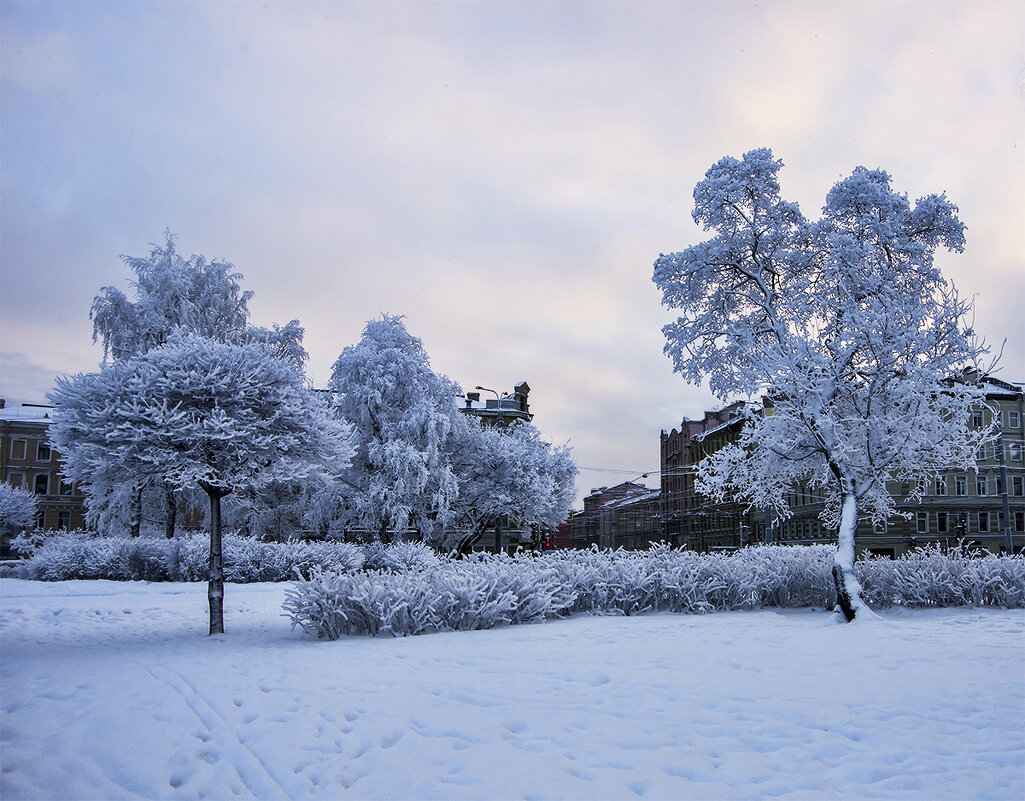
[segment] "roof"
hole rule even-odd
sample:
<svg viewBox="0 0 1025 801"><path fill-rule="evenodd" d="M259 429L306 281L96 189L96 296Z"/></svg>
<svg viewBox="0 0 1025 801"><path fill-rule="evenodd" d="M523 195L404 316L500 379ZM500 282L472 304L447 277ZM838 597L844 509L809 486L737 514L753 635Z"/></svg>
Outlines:
<svg viewBox="0 0 1025 801"><path fill-rule="evenodd" d="M34 405L23 405L19 407L7 407L0 409L0 420L14 422L36 422L48 424L52 421L52 414L54 410L52 406Z"/></svg>

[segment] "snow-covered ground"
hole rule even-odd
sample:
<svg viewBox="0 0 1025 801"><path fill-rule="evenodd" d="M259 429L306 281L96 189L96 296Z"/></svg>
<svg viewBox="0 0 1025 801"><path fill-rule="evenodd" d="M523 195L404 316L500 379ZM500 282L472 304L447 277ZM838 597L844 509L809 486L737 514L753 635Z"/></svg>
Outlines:
<svg viewBox="0 0 1025 801"><path fill-rule="evenodd" d="M39 583L0 578L0 796L4 799L234 798L417 799L715 799L788 798L1022 799L1025 795L1025 610L892 611L879 621L834 626L824 612L778 611L576 619L478 632L437 634L406 639L356 638L317 642L291 630L281 611L285 585L233 585L226 588L226 636L207 637L205 585L87 582Z"/></svg>

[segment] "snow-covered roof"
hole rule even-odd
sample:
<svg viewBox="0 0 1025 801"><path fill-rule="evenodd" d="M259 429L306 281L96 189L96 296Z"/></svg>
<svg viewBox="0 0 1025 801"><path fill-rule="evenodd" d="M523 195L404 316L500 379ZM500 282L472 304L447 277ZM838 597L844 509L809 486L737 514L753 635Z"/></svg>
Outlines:
<svg viewBox="0 0 1025 801"><path fill-rule="evenodd" d="M653 489L647 488L647 491L639 494L632 494L625 497L605 502L598 508L605 509L609 509L627 506L637 503L650 501L659 497L661 493L661 489Z"/></svg>
<svg viewBox="0 0 1025 801"><path fill-rule="evenodd" d="M0 420L7 421L42 422L48 424L51 420L54 409L50 406L44 406L40 405L28 406L23 405L18 407L7 407L0 409Z"/></svg>

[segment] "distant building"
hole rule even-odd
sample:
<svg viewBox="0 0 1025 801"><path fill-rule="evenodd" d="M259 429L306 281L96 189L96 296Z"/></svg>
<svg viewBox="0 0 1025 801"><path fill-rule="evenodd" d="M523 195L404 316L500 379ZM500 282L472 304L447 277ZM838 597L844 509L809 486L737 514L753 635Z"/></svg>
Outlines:
<svg viewBox="0 0 1025 801"><path fill-rule="evenodd" d="M755 541L765 541L765 517L747 512L744 506L735 502L715 503L696 492L695 484L697 463L739 438L748 408L744 402L736 402L718 410L706 411L700 420L683 419L679 429L661 432L660 445L662 539L673 545L699 551L730 549Z"/></svg>
<svg viewBox="0 0 1025 801"><path fill-rule="evenodd" d="M652 490L642 485L631 482L624 482L612 487L600 487L595 489L585 498L583 512L574 512L570 524L570 543L572 548L585 549L597 544L601 549L621 547L616 541L615 534L621 527L615 515L626 515L629 509L628 502L638 500L643 496L649 496Z"/></svg>
<svg viewBox="0 0 1025 801"><path fill-rule="evenodd" d="M60 459L49 438L49 427L52 422L52 407L44 405L24 404L20 407L7 407L5 401L0 398L0 480L10 485L30 491L36 495L36 528L49 530L62 529L70 530L83 528L85 524L82 492L77 488L60 477Z"/></svg>
<svg viewBox="0 0 1025 801"><path fill-rule="evenodd" d="M480 391L468 392L462 398L462 402L459 407L463 413L477 417L486 425L505 427L518 420L528 422L534 418L530 412L528 400L530 388L526 381L522 381L514 387L513 393L506 393L499 396L496 390L485 390L497 394L495 398L486 398L482 403ZM476 390L484 390L481 386Z"/></svg>
<svg viewBox="0 0 1025 801"><path fill-rule="evenodd" d="M1025 411L1022 385L985 376L986 405L975 410L970 424L976 428L989 425L995 413L1001 425L1001 440L982 449L975 469L969 471L943 470L927 488L921 501L910 500L911 486L892 483L889 489L897 501L898 515L878 526L860 519L856 537L858 551L893 557L924 544L939 544L947 548L960 541L997 553L1006 550L1007 536L1011 536L1015 552L1025 545L1025 443L1022 430ZM803 481L793 487L787 498L792 517L774 524L763 511L747 511L740 503L714 503L694 490L697 463L739 436L745 421L743 405L738 403L713 412L705 412L703 420L684 420L679 429L661 433L662 517L666 541L700 551L738 548L752 543L775 542L794 544L835 543L836 531L824 528L820 519L825 499Z"/></svg>

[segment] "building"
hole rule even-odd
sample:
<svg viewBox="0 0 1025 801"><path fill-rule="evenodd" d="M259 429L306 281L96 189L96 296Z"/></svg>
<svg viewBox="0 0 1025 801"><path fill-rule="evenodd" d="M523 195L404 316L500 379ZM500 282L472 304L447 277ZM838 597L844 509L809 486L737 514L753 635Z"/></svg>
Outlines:
<svg viewBox="0 0 1025 801"><path fill-rule="evenodd" d="M1022 385L985 376L986 405L974 411L971 426L988 426L996 414L1001 437L980 452L976 469L969 471L942 470L920 500L911 499L912 486L892 484L889 489L897 500L898 515L878 526L861 519L856 536L858 551L893 557L919 546L936 543L948 548L960 541L997 553L1005 551L1010 537L1015 551L1021 551L1025 545L1025 443L1023 432L1025 407ZM778 542L793 544L835 543L836 532L824 528L819 517L824 508L824 499L804 483L795 486L787 498L792 517L774 524L766 513L747 511L736 503L717 504L697 494L693 485L698 462L738 437L745 421L743 404L733 404L693 422L685 419L679 429L661 433L662 513L666 541L700 551L738 548L751 543Z"/></svg>
<svg viewBox="0 0 1025 801"><path fill-rule="evenodd" d="M514 387L513 392L499 395L497 391L478 386L476 389L494 393L496 397L481 402L480 391L466 392L459 407L463 413L478 417L485 425L505 427L518 420L528 422L534 418L530 412L528 400L530 388L526 381L522 381Z"/></svg>
<svg viewBox="0 0 1025 801"><path fill-rule="evenodd" d="M749 407L745 402L736 402L718 410L704 412L702 419L692 420L684 418L679 429L660 432L660 447L662 539L675 546L700 551L730 549L766 539L766 516L750 513L743 505L733 502L715 503L698 493L695 487L698 462L739 438Z"/></svg>
<svg viewBox="0 0 1025 801"><path fill-rule="evenodd" d="M1015 552L1022 551L1025 544L1025 433L1025 393L1022 386L985 375L986 405L974 411L971 426L981 428L994 422L999 425L997 440L985 446L978 455L976 468L968 471L942 470L925 489L920 501L909 498L913 488L907 485L890 485L890 491L897 500L898 515L880 525L874 526L860 520L857 535L859 550L894 557L916 547L933 544L949 547L960 542L995 553L1006 552L1009 538ZM782 542L805 543L828 541L830 532L823 531L817 518L824 504L805 487L797 487L789 500L793 517L779 526L779 538Z"/></svg>
<svg viewBox="0 0 1025 801"><path fill-rule="evenodd" d="M83 528L85 523L83 497L78 488L61 479L59 455L49 441L52 407L44 405L24 404L20 407L6 407L6 402L0 398L0 480L10 485L30 491L36 495L37 507L35 528L48 530L63 529L70 530Z"/></svg>
<svg viewBox="0 0 1025 801"><path fill-rule="evenodd" d="M625 482L612 487L605 486L593 489L584 499L584 508L582 512L573 512L570 523L570 544L572 548L585 549L595 545L601 548L619 548L623 543L619 542L616 535L621 531L626 531L629 526L619 520L628 516L631 511L630 502L635 502L653 493L648 487L631 482Z"/></svg>

